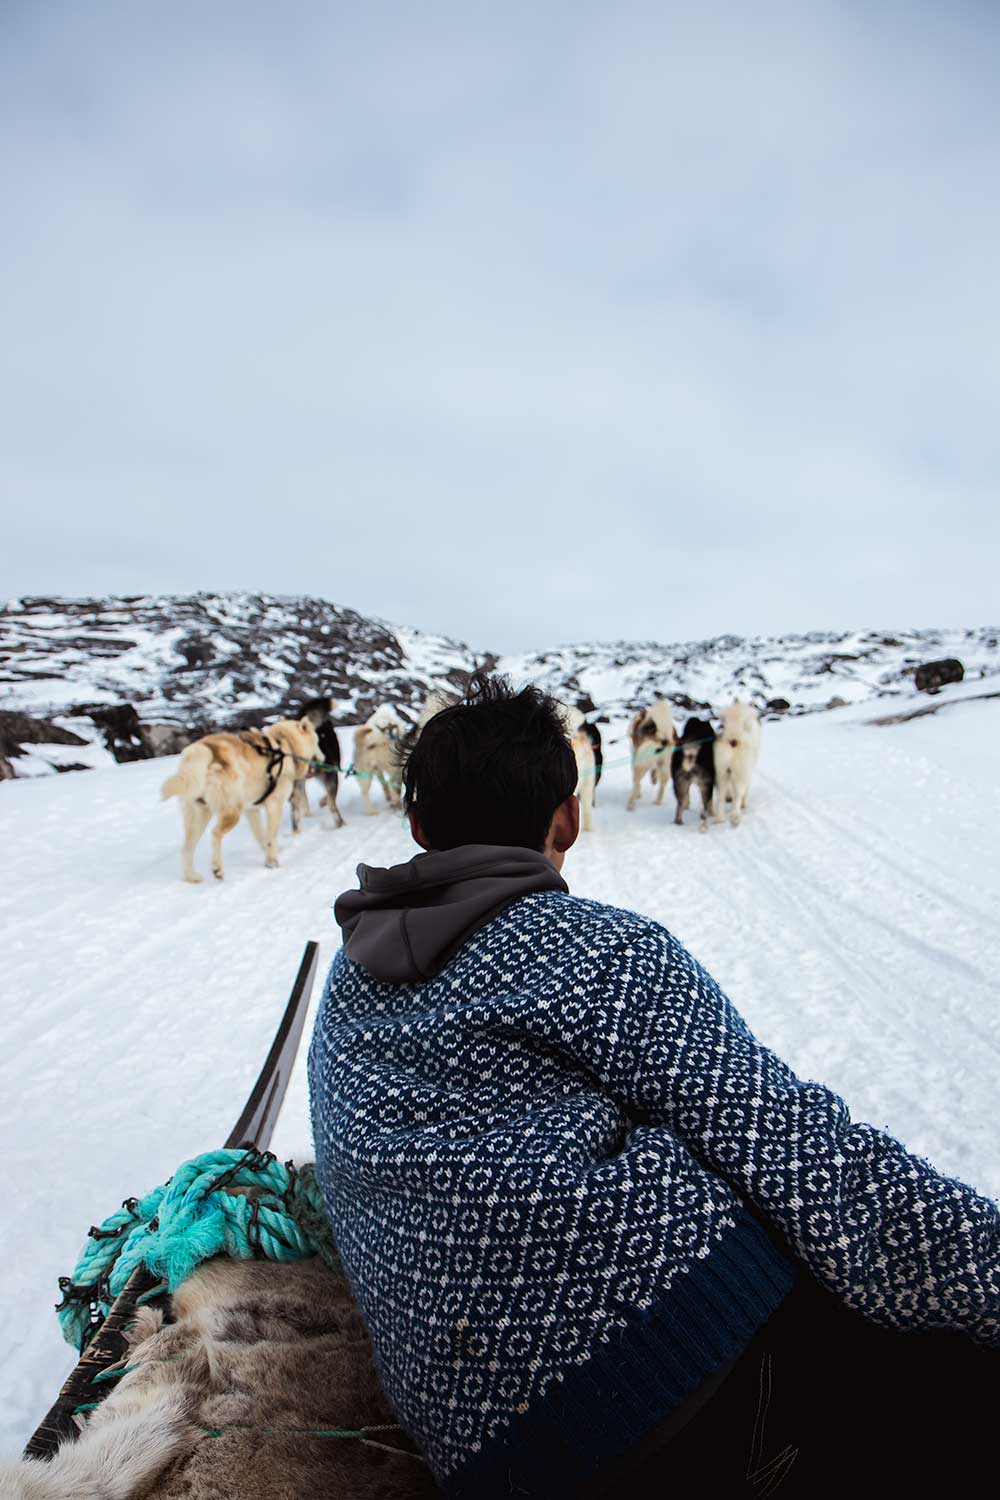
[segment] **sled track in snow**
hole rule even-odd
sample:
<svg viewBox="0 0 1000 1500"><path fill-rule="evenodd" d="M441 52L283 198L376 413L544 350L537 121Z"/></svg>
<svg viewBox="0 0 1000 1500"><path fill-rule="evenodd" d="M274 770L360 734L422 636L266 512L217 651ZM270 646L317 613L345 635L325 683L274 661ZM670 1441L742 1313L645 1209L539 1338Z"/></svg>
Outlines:
<svg viewBox="0 0 1000 1500"><path fill-rule="evenodd" d="M903 1006L898 988L890 982L878 986L878 973L888 968L883 959L865 959L858 954L856 942L849 942L861 924L878 928L924 960L945 969L949 975L982 986L988 999L994 999L997 991L972 964L909 935L903 927L865 910L829 886L822 887L825 900L805 892L818 889L815 873L809 870L807 879L798 872L785 879L773 851L785 852L769 831L757 827L741 856L745 869L753 871L754 880L768 885L774 896L776 905L791 904L800 915L804 927L833 958L843 971L858 1007L852 1023L860 1022L872 1031L871 991L877 986L881 1005L877 1018L880 1025L890 1020L913 1039L915 1056L926 1052L927 1028L913 1019L913 1007ZM982 1027L967 1011L948 1006L948 1020L980 1045L997 1052L997 1036ZM853 920L849 926L837 920L846 912Z"/></svg>
<svg viewBox="0 0 1000 1500"><path fill-rule="evenodd" d="M994 911L986 911L968 900L968 886L960 882L946 869L921 850L919 861L913 861L912 853L898 836L881 827L877 838L869 837L854 826L837 819L827 812L819 802L813 802L792 790L773 773L757 769L754 777L779 793L782 799L794 806L798 815L811 822L819 829L832 829L840 838L856 845L867 855L893 871L911 886L919 888L935 898L943 907L959 909L975 922L1000 932L1000 919ZM927 879L923 871L928 866L934 867L940 875L957 887L961 894L945 890ZM885 846L890 841L898 853L911 854L907 863L888 853Z"/></svg>

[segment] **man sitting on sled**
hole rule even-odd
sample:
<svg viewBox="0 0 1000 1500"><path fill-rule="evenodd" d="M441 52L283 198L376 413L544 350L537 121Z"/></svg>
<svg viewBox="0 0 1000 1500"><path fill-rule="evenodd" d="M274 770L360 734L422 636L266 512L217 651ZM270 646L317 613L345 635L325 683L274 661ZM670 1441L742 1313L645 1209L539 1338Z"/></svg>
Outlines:
<svg viewBox="0 0 1000 1500"><path fill-rule="evenodd" d="M426 852L393 869L359 868L360 885L335 903L345 942L331 968L309 1055L317 1170L340 1251L370 1330L387 1394L449 1496L567 1496L770 1493L815 1494L824 1483L867 1495L880 1483L971 1475L991 1433L976 1407L1000 1372L1000 1209L958 1181L941 1176L884 1132L852 1121L843 1100L819 1083L803 1081L755 1038L720 988L662 925L632 912L572 896L560 872L577 835L576 767L556 704L539 692L480 677L463 703L440 712L424 727L405 765L405 802L414 838Z"/></svg>

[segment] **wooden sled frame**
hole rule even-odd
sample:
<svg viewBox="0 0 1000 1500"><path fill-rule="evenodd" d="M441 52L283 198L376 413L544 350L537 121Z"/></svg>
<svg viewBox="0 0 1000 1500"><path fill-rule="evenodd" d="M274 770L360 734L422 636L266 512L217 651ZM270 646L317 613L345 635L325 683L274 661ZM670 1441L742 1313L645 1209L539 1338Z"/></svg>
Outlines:
<svg viewBox="0 0 1000 1500"><path fill-rule="evenodd" d="M80 1431L74 1415L80 1408L98 1404L109 1391L109 1384L100 1378L104 1371L124 1357L128 1347L124 1331L134 1317L138 1305L161 1284L158 1278L141 1265L133 1272L62 1387L59 1396L26 1445L23 1457L48 1460L64 1441L76 1441ZM264 1065L237 1120L224 1143L225 1149L252 1148L267 1150L280 1112L302 1035L318 960L318 943L307 942L290 997Z"/></svg>

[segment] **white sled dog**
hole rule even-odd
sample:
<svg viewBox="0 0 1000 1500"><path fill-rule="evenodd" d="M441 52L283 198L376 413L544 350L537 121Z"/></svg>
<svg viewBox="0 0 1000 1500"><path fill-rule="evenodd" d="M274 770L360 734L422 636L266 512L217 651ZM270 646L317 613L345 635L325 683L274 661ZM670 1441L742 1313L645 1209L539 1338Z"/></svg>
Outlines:
<svg viewBox="0 0 1000 1500"><path fill-rule="evenodd" d="M176 795L181 801L184 825L182 864L184 880L195 883L202 880L193 867L194 851L214 813L216 820L212 836L212 872L218 880L224 879L221 839L236 826L245 811L254 835L264 852L268 869L278 867L277 839L282 813L303 762L317 759L319 747L315 728L308 718L282 721L263 730L252 729L237 733L221 732L203 737L183 751L177 772L163 783L160 796L165 800ZM267 814L267 833L265 838L261 811Z"/></svg>
<svg viewBox="0 0 1000 1500"><path fill-rule="evenodd" d="M559 706L576 762L578 775L576 791L581 809L581 823L584 831L592 831L593 823L592 816L595 798L596 780L596 758L593 744L584 727L585 717L581 710L561 702Z"/></svg>
<svg viewBox="0 0 1000 1500"><path fill-rule="evenodd" d="M626 809L632 811L641 796L641 783L648 773L657 789L656 803L661 804L665 790L671 779L670 767L672 747L677 743L671 703L661 700L646 708L640 709L633 718L630 725L632 768L632 787Z"/></svg>
<svg viewBox="0 0 1000 1500"><path fill-rule="evenodd" d="M730 817L733 826L738 826L742 815L747 810L751 777L758 758L760 737L760 720L756 709L736 700L721 716L721 727L713 746L716 787L716 803L715 822L721 822L725 820L727 798L732 802Z"/></svg>
<svg viewBox="0 0 1000 1500"><path fill-rule="evenodd" d="M400 748L397 740L370 721L355 731L353 769L359 780L366 815L377 815L377 809L371 801L372 782L377 779L391 808L399 806L401 800L399 788L400 764Z"/></svg>
<svg viewBox="0 0 1000 1500"><path fill-rule="evenodd" d="M404 720L396 709L389 704L382 704L372 713L366 722L367 726L381 730L390 740L400 741L407 735L411 726L409 722Z"/></svg>
<svg viewBox="0 0 1000 1500"><path fill-rule="evenodd" d="M435 688L428 696L418 717L416 727L419 732L429 721L439 713L461 701L459 695Z"/></svg>

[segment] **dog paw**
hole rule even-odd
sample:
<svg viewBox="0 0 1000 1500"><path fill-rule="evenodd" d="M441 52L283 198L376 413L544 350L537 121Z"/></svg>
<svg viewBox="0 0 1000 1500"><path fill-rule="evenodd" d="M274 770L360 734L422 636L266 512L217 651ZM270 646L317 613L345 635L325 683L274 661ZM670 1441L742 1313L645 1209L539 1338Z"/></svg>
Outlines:
<svg viewBox="0 0 1000 1500"><path fill-rule="evenodd" d="M265 864L267 869L275 869L279 868L279 860L275 857L266 859Z"/></svg>
<svg viewBox="0 0 1000 1500"><path fill-rule="evenodd" d="M215 879L221 881L224 879L224 872L222 868L213 868L212 872Z"/></svg>
<svg viewBox="0 0 1000 1500"><path fill-rule="evenodd" d="M203 878L200 874L194 873L184 875L184 880L188 883L197 884L202 882Z"/></svg>

